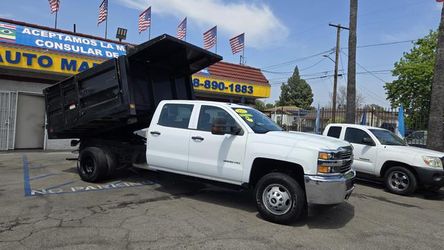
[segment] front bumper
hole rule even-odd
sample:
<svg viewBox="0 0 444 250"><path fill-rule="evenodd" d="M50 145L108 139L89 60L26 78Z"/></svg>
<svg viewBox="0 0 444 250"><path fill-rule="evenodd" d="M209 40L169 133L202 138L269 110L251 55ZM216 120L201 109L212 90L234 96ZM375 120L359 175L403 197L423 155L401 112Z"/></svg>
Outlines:
<svg viewBox="0 0 444 250"><path fill-rule="evenodd" d="M348 199L354 189L353 181L356 175L355 170L350 170L344 174L340 175L335 175L331 176L325 175L305 175L305 185L307 200L308 204L320 204L329 205L342 203L344 200Z"/></svg>
<svg viewBox="0 0 444 250"><path fill-rule="evenodd" d="M416 172L418 176L419 181L422 185L431 186L437 186L444 187L444 171L443 169L433 168L417 167L413 167Z"/></svg>

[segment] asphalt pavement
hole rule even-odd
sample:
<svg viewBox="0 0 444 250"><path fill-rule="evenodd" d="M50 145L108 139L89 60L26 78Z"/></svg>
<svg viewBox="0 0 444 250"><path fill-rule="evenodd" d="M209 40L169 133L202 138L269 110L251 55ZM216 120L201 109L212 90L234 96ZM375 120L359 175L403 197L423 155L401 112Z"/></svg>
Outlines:
<svg viewBox="0 0 444 250"><path fill-rule="evenodd" d="M288 226L278 225L265 221L258 215L251 192L226 189L187 181L180 177L136 169L120 173L117 177L102 183L91 184L81 181L76 172L76 162L64 160L76 156L66 152L15 152L0 154L0 249L297 249L442 249L444 245L444 190L434 193L420 191L410 198L387 193L380 184L359 181L353 194L347 202L333 207L311 206L308 218Z"/></svg>

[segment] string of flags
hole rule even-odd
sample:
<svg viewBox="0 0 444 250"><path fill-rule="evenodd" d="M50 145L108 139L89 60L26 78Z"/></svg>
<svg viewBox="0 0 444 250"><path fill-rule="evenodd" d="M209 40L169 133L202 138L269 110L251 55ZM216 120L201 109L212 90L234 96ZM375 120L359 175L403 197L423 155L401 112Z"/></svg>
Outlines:
<svg viewBox="0 0 444 250"><path fill-rule="evenodd" d="M151 6L150 6L139 14L138 19L138 30L139 34L149 29L149 33L151 33L152 18L151 17ZM208 50L215 48L215 52L217 53L217 26L215 26L203 33L203 47ZM233 55L242 52L241 59L243 56L245 45L245 32L230 39L229 38L229 42L231 49ZM108 7L108 0L102 0L99 6L97 26L106 21L105 34L105 40L106 38L107 31ZM177 32L176 37L181 40L186 40L187 34L187 17L185 17L179 24L177 27ZM51 14L56 13L55 26L57 26L57 14L60 8L60 0L48 0L50 8ZM443 2L444 0L435 0L438 2Z"/></svg>

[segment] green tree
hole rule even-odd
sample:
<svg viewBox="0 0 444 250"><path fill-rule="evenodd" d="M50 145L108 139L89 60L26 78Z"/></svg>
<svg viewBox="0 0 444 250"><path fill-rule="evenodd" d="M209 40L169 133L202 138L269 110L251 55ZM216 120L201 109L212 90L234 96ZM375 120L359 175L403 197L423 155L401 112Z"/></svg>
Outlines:
<svg viewBox="0 0 444 250"><path fill-rule="evenodd" d="M271 103L268 103L265 105L267 109L272 108L276 107L275 106L275 105Z"/></svg>
<svg viewBox="0 0 444 250"><path fill-rule="evenodd" d="M310 108L313 101L313 95L312 90L309 84L305 80L300 77L298 68L296 66L292 76L288 79L286 85L284 82L281 86L281 92L280 97L276 105L283 106L292 105L296 106L300 108L306 109Z"/></svg>
<svg viewBox="0 0 444 250"><path fill-rule="evenodd" d="M437 32L432 31L423 38L417 40L414 44L413 48L408 53L404 53L402 58L395 64L392 73L397 79L390 83L386 83L384 87L392 107L398 107L401 103L404 107L407 115L406 120L408 126L413 125L414 121L427 121L423 118L429 114L430 106L431 90L433 78L435 61L435 56L437 44ZM422 127L424 127L428 124L423 124Z"/></svg>
<svg viewBox="0 0 444 250"><path fill-rule="evenodd" d="M255 103L255 107L257 110L264 111L266 108L266 106L264 102L260 100L256 100Z"/></svg>

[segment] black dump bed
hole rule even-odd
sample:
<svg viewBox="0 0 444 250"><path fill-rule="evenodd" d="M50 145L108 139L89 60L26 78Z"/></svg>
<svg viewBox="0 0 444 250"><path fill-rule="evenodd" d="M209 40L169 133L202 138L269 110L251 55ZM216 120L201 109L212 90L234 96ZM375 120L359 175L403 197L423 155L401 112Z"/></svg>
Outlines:
<svg viewBox="0 0 444 250"><path fill-rule="evenodd" d="M60 82L44 90L47 118L47 127L49 138L53 139L68 138L83 138L93 136L126 134L142 128L148 127L152 116L160 100L183 99L194 99L194 94L191 79L192 74L222 59L221 57L208 51L167 35L163 35L135 47L127 55L112 59Z"/></svg>

